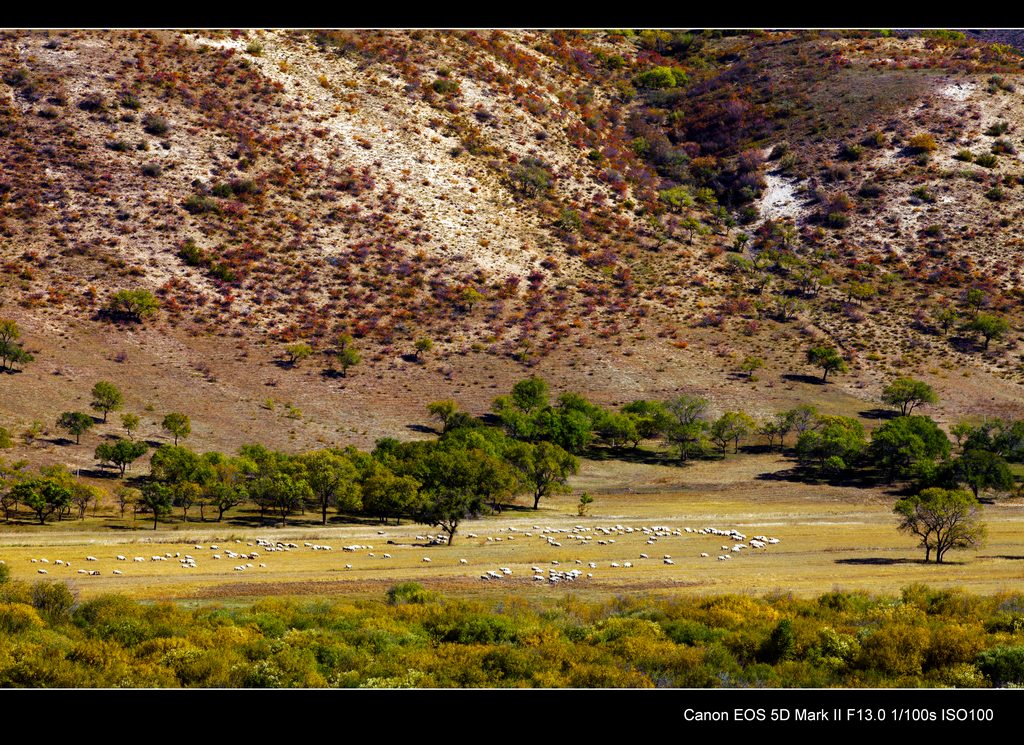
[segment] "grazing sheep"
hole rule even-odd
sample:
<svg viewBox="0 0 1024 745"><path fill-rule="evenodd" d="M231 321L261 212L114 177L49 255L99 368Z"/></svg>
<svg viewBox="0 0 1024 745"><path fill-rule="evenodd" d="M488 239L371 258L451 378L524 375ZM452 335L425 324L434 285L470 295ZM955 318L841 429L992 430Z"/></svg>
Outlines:
<svg viewBox="0 0 1024 745"><path fill-rule="evenodd" d="M120 570L113 570L112 574L113 573L115 575L123 575L123 572Z"/></svg>
<svg viewBox="0 0 1024 745"><path fill-rule="evenodd" d="M39 569L36 571L40 574L48 574L47 570L43 569ZM77 570L80 572L84 572L84 570Z"/></svg>
<svg viewBox="0 0 1024 745"><path fill-rule="evenodd" d="M423 557L422 560L423 562L427 562L427 563L431 562L431 558L429 557Z"/></svg>
<svg viewBox="0 0 1024 745"><path fill-rule="evenodd" d="M97 558L93 556L87 556L86 559L86 561L97 561Z"/></svg>
<svg viewBox="0 0 1024 745"><path fill-rule="evenodd" d="M701 552L703 553L700 553L700 557L705 558L709 557L709 554L705 552Z"/></svg>
<svg viewBox="0 0 1024 745"><path fill-rule="evenodd" d="M673 560L669 558L665 558L664 560L663 558L663 563L667 565L671 565L675 563L674 562Z"/></svg>
<svg viewBox="0 0 1024 745"><path fill-rule="evenodd" d="M462 565L464 565L468 564L468 561L467 560L463 558L464 559L459 559L459 563Z"/></svg>

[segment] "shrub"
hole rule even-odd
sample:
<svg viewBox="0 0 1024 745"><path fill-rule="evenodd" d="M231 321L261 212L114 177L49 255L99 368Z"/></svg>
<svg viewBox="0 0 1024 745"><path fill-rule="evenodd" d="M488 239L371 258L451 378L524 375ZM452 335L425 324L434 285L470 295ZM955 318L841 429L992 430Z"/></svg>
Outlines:
<svg viewBox="0 0 1024 745"><path fill-rule="evenodd" d="M1000 646L982 652L977 656L975 663L987 679L991 681L994 686L1001 687L1012 685L1018 686L1024 684L1024 646Z"/></svg>
<svg viewBox="0 0 1024 745"><path fill-rule="evenodd" d="M45 624L38 613L32 606L20 603L1 603L0 608L0 632L7 634L17 634L32 629L42 628Z"/></svg>
<svg viewBox="0 0 1024 745"><path fill-rule="evenodd" d="M999 202L1004 201L1006 197L1003 189L999 186L995 186L985 192L985 197L992 201Z"/></svg>
<svg viewBox="0 0 1024 745"><path fill-rule="evenodd" d="M387 592L388 603L391 605L414 604L424 604L432 601L436 599L436 594L425 589L419 583L413 582L405 582L392 586Z"/></svg>
<svg viewBox="0 0 1024 745"><path fill-rule="evenodd" d="M876 198L882 195L884 191L882 186L880 184L872 182L865 182L860 188L858 192L859 196L867 198Z"/></svg>
<svg viewBox="0 0 1024 745"><path fill-rule="evenodd" d="M687 77L684 72L663 66L657 66L638 74L634 80L635 85L640 88L655 89L673 88L685 85L687 81Z"/></svg>
<svg viewBox="0 0 1024 745"><path fill-rule="evenodd" d="M916 187L912 192L912 196L924 202L930 203L934 203L936 200L935 196L930 192L927 186L921 185L923 186Z"/></svg>
<svg viewBox="0 0 1024 745"><path fill-rule="evenodd" d="M928 133L923 133L912 136L908 143L909 150L913 153L922 153L931 152L937 149L937 145L933 136Z"/></svg>
<svg viewBox="0 0 1024 745"><path fill-rule="evenodd" d="M886 139L883 132L876 130L869 134L863 139L861 144L868 147L879 148L886 146Z"/></svg>
<svg viewBox="0 0 1024 745"><path fill-rule="evenodd" d="M843 146L840 151L840 157L848 161L857 161L862 157L863 151L863 147L853 144L848 143Z"/></svg>
<svg viewBox="0 0 1024 745"><path fill-rule="evenodd" d="M537 196L550 190L552 183L552 175L549 167L544 161L537 158L525 158L514 167L510 174L510 179L514 188L518 191L530 196Z"/></svg>
<svg viewBox="0 0 1024 745"><path fill-rule="evenodd" d="M991 125L985 130L985 134L993 137L997 137L1006 133L1009 128L1009 123L1006 121L997 121Z"/></svg>
<svg viewBox="0 0 1024 745"><path fill-rule="evenodd" d="M992 153L984 153L976 156L974 162L978 165L987 168L994 168L997 163L997 156Z"/></svg>
<svg viewBox="0 0 1024 745"><path fill-rule="evenodd" d="M139 100L133 93L123 93L118 102L120 107L132 110L138 110L141 105Z"/></svg>
<svg viewBox="0 0 1024 745"><path fill-rule="evenodd" d="M156 313L159 307L159 302L149 290L120 290L112 297L107 306L107 312L116 318L125 318L139 322L145 318Z"/></svg>
<svg viewBox="0 0 1024 745"><path fill-rule="evenodd" d="M974 158L974 154L968 149L961 149L953 156L956 160L964 162L973 162Z"/></svg>
<svg viewBox="0 0 1024 745"><path fill-rule="evenodd" d="M8 449L13 447L13 440L10 431L0 425L0 449ZM6 565L0 565L0 571L1 573Z"/></svg>
<svg viewBox="0 0 1024 745"><path fill-rule="evenodd" d="M162 173L162 166L156 163L150 163L142 166L141 170L143 175L149 177L154 178L159 177Z"/></svg>
<svg viewBox="0 0 1024 745"><path fill-rule="evenodd" d="M163 116L151 113L147 113L143 118L143 122L144 130L148 133L155 136L163 135L168 131L169 127L167 119Z"/></svg>
<svg viewBox="0 0 1024 745"><path fill-rule="evenodd" d="M263 46L260 42L256 41L252 41L247 45L246 50L247 53L253 56L261 56L264 50Z"/></svg>
<svg viewBox="0 0 1024 745"><path fill-rule="evenodd" d="M437 79L432 83L431 88L437 93L441 95L454 95L458 93L460 89L460 82L443 77Z"/></svg>
<svg viewBox="0 0 1024 745"><path fill-rule="evenodd" d="M994 154L1016 154L1016 147L1008 140L1004 138L999 138L991 145L991 152Z"/></svg>
<svg viewBox="0 0 1024 745"><path fill-rule="evenodd" d="M189 212L193 214L204 214L208 212L220 212L220 207L216 201L204 195L197 194L193 194L184 202L184 208Z"/></svg>
<svg viewBox="0 0 1024 745"><path fill-rule="evenodd" d="M81 110L89 112L100 112L106 110L106 105L102 96L97 93L89 93L79 102L78 106Z"/></svg>

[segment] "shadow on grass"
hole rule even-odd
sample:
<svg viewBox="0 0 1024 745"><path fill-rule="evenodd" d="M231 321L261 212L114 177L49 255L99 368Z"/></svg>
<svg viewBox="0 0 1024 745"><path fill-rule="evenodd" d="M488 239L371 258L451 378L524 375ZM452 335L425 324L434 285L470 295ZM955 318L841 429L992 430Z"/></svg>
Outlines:
<svg viewBox="0 0 1024 745"><path fill-rule="evenodd" d="M792 373L788 373L781 376L782 379L792 382L800 382L812 385L825 385L821 379L820 376L816 376Z"/></svg>
<svg viewBox="0 0 1024 745"><path fill-rule="evenodd" d="M650 465L685 465L686 463L670 457L666 454L643 449L623 448L590 447L584 451L583 456L589 460L600 461L621 461L629 463L636 463Z"/></svg>
<svg viewBox="0 0 1024 745"><path fill-rule="evenodd" d="M434 428L419 424L407 424L406 428L412 431L422 433L436 435L441 434Z"/></svg>
<svg viewBox="0 0 1024 745"><path fill-rule="evenodd" d="M1007 555L979 555L978 558L985 559L994 559L1015 560L1019 560L1024 561L1024 555Z"/></svg>
<svg viewBox="0 0 1024 745"><path fill-rule="evenodd" d="M890 420L899 416L899 412L892 409L874 408L857 412L858 415L866 419L881 420Z"/></svg>
<svg viewBox="0 0 1024 745"><path fill-rule="evenodd" d="M877 557L836 559L834 563L848 565L875 565L879 566L898 565L923 565L927 563L922 559L896 559ZM946 561L945 564L950 564L955 563ZM926 562L930 564L934 562Z"/></svg>

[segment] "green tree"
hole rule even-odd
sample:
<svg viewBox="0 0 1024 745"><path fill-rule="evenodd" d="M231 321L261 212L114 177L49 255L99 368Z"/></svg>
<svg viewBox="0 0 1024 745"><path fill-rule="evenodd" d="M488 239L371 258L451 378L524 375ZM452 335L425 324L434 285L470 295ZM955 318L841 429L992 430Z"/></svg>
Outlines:
<svg viewBox="0 0 1024 745"><path fill-rule="evenodd" d="M711 423L708 429L709 439L720 447L723 455L725 454L727 447L731 441L734 445L734 452L738 452L738 444L739 440L753 433L756 427L754 420L744 412L738 411L731 411L726 413Z"/></svg>
<svg viewBox="0 0 1024 745"><path fill-rule="evenodd" d="M119 469L122 479L128 466L147 452L149 448L145 442L140 442L119 438L114 443L105 442L97 446L95 452L96 459L102 463L111 463Z"/></svg>
<svg viewBox="0 0 1024 745"><path fill-rule="evenodd" d="M150 481L142 488L138 503L140 508L152 514L154 519L153 530L157 529L159 519L170 514L173 504L173 495L170 487L166 484L156 481Z"/></svg>
<svg viewBox="0 0 1024 745"><path fill-rule="evenodd" d="M140 322L156 313L159 308L159 302L149 290L139 289L141 290L120 290L112 296L107 305L107 311L110 316L116 319Z"/></svg>
<svg viewBox="0 0 1024 745"><path fill-rule="evenodd" d="M8 319L0 319L0 372L8 368L14 370L16 364L24 364L34 360L34 356L24 350L17 340L22 336L20 330L15 321Z"/></svg>
<svg viewBox="0 0 1024 745"><path fill-rule="evenodd" d="M511 400L517 409L524 413L533 413L547 406L549 393L547 383L539 377L533 376L515 383L511 392Z"/></svg>
<svg viewBox="0 0 1024 745"><path fill-rule="evenodd" d="M806 430L799 438L796 445L796 450L799 461L804 465L814 465L823 473L838 473L854 465L867 447L863 426L857 419L841 416L821 416L818 428Z"/></svg>
<svg viewBox="0 0 1024 745"><path fill-rule="evenodd" d="M747 374L748 380L754 380L754 373L765 366L765 359L755 356L746 356L740 366L741 371Z"/></svg>
<svg viewBox="0 0 1024 745"><path fill-rule="evenodd" d="M456 414L459 413L457 403L451 399L445 399L432 402L428 404L427 409L428 413L433 417L438 419L442 425L442 434L446 433L451 430L451 425L456 419Z"/></svg>
<svg viewBox="0 0 1024 745"><path fill-rule="evenodd" d="M315 503L321 510L322 524L327 525L327 509L332 506L340 511L358 510L361 505L356 469L349 459L339 453L327 450L304 452L295 459L300 469L301 477L308 485Z"/></svg>
<svg viewBox="0 0 1024 745"><path fill-rule="evenodd" d="M965 329L980 335L984 338L984 349L988 350L990 341L994 339L999 340L1009 331L1010 327L1009 323L1004 319L996 315L983 313L978 313L972 320L965 325Z"/></svg>
<svg viewBox="0 0 1024 745"><path fill-rule="evenodd" d="M920 405L938 403L938 397L933 388L925 382L906 377L898 377L884 388L880 399L885 403L899 409L902 416L910 415L912 410Z"/></svg>
<svg viewBox="0 0 1024 745"><path fill-rule="evenodd" d="M71 489L56 479L46 478L36 478L18 482L11 489L11 493L15 500L35 512L40 525L45 524L46 519L56 511L62 511L71 503L72 495Z"/></svg>
<svg viewBox="0 0 1024 745"><path fill-rule="evenodd" d="M633 420L637 438L633 443L634 448L639 447L640 440L656 438L661 435L668 423L669 419L663 403L656 401L636 400L622 407L621 411Z"/></svg>
<svg viewBox="0 0 1024 745"><path fill-rule="evenodd" d="M950 490L938 488L930 488L922 491L917 495L899 500L894 509L900 520L898 530L919 537L921 546L926 550L925 562L929 561L934 549L936 563L941 564L947 551L953 549L975 548L981 545L985 536L985 526L981 519L981 507L977 500L964 490Z"/></svg>
<svg viewBox="0 0 1024 745"><path fill-rule="evenodd" d="M92 398L91 407L96 410L102 412L103 418L103 422L106 423L108 413L121 408L123 404L123 396L121 392L114 384L107 381L99 381L93 387L91 392Z"/></svg>
<svg viewBox="0 0 1024 745"><path fill-rule="evenodd" d="M959 314L956 309L948 305L943 305L933 310L932 317L937 324L941 327L944 336L948 335L949 329L955 325L959 317Z"/></svg>
<svg viewBox="0 0 1024 745"><path fill-rule="evenodd" d="M313 349L309 344L300 342L286 346L285 351L289 364L295 366L300 362L310 357L313 353Z"/></svg>
<svg viewBox="0 0 1024 745"><path fill-rule="evenodd" d="M398 525L403 516L416 512L420 483L410 476L398 476L381 464L375 462L364 476L361 485L363 510L368 514L378 518L384 524L390 518L395 518Z"/></svg>
<svg viewBox="0 0 1024 745"><path fill-rule="evenodd" d="M83 412L63 412L57 420L57 426L72 435L76 436L76 444L80 444L80 436L93 427L94 421L91 416Z"/></svg>
<svg viewBox="0 0 1024 745"><path fill-rule="evenodd" d="M704 452L706 439L707 423L704 419L711 403L703 398L684 394L665 403L664 406L668 419L664 432L664 436L669 445L678 448L680 460L685 461Z"/></svg>
<svg viewBox="0 0 1024 745"><path fill-rule="evenodd" d="M829 373L841 373L846 372L848 368L846 363L840 355L837 349L827 346L813 347L807 351L807 359L808 363L823 369L822 383L826 382Z"/></svg>
<svg viewBox="0 0 1024 745"><path fill-rule="evenodd" d="M906 475L916 466L923 461L933 462L938 459L945 459L950 455L951 446L947 436L931 418L922 416L900 416L883 424L872 433L870 453L877 466L885 471L890 482L897 476Z"/></svg>
<svg viewBox="0 0 1024 745"><path fill-rule="evenodd" d="M538 509L541 498L557 493L564 493L570 491L567 483L568 477L577 473L579 468L579 460L556 444L543 441L534 445L527 443L516 443L508 455L508 460L522 473L522 483L528 487L534 500L533 509Z"/></svg>
<svg viewBox="0 0 1024 745"><path fill-rule="evenodd" d="M352 336L348 334L343 334L338 338L337 348L334 355L334 358L342 369L342 376L346 378L348 369L358 364L361 360L361 355L354 345L354 341Z"/></svg>
<svg viewBox="0 0 1024 745"><path fill-rule="evenodd" d="M989 489L1006 490L1012 488L1014 481L1012 473L1005 459L995 453L986 450L968 449L958 458L951 462L951 471L952 479L958 484L965 484L970 487L977 500L980 491Z"/></svg>
<svg viewBox="0 0 1024 745"><path fill-rule="evenodd" d="M137 430L141 422L140 417L133 413L126 413L121 416L121 424L131 439L133 439L133 432Z"/></svg>
<svg viewBox="0 0 1024 745"><path fill-rule="evenodd" d="M174 445L177 446L179 438L186 439L191 433L191 428L190 417L181 413L173 412L166 415L162 422L162 428L174 437Z"/></svg>
<svg viewBox="0 0 1024 745"><path fill-rule="evenodd" d="M430 351L433 347L433 341L428 337L423 336L416 339L414 343L415 353L415 357L418 361L422 355Z"/></svg>

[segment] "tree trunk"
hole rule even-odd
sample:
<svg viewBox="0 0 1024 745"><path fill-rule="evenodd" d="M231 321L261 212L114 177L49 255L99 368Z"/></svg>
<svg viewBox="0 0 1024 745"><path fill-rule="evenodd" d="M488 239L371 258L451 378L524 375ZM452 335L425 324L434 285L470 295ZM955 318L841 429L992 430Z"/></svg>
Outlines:
<svg viewBox="0 0 1024 745"><path fill-rule="evenodd" d="M325 501L322 505L322 525L327 525L327 512L328 506Z"/></svg>

